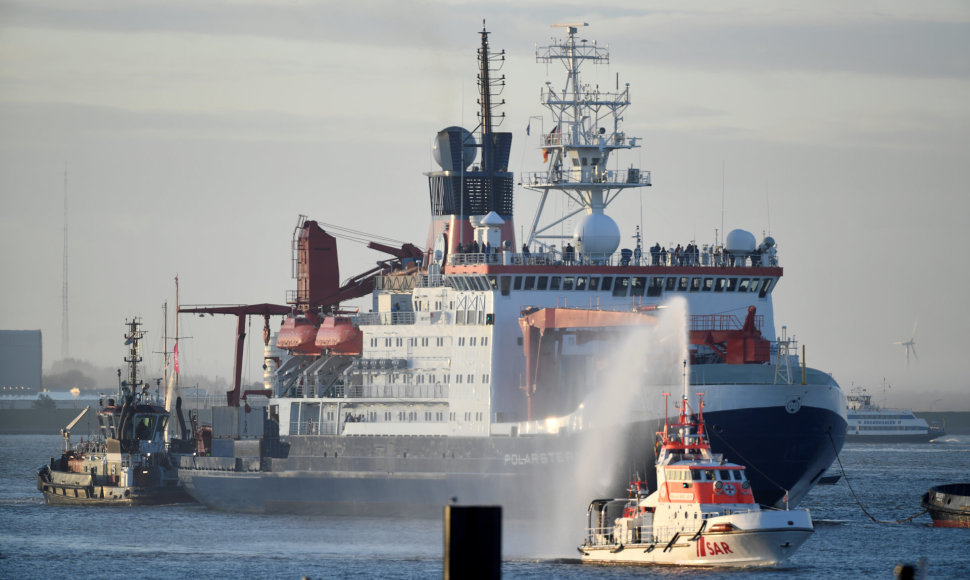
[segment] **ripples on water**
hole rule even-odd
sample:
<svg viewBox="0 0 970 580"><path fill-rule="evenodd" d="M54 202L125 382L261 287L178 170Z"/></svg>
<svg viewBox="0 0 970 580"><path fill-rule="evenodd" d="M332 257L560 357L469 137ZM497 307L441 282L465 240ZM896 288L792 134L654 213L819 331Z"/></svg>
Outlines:
<svg viewBox="0 0 970 580"><path fill-rule="evenodd" d="M229 578L233 577L314 578L440 578L442 574L442 532L439 520L247 515L218 513L197 505L127 508L47 507L35 483L35 469L59 452L60 436L0 435L0 578ZM874 523L861 511L844 480L835 485L815 487L806 503L816 521L816 533L783 568L766 570L694 570L621 566L584 566L575 562L575 551L565 550L560 554L530 554L528 549L536 535L548 532L537 526L505 521L503 578L756 578L760 580L804 578L891 578L895 564L926 559L929 578L970 578L970 530L932 528L927 514L899 526ZM941 442L919 445L848 445L841 454L842 464L861 503L878 520L898 520L919 512L920 497L931 485L970 480L970 436L949 436ZM576 544L582 541L586 505L561 506L576 513Z"/></svg>

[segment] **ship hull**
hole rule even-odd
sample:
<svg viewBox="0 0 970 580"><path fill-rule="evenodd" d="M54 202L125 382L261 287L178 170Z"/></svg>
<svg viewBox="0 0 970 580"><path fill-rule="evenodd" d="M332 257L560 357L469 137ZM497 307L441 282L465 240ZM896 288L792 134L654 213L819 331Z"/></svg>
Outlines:
<svg viewBox="0 0 970 580"><path fill-rule="evenodd" d="M166 486L130 486L79 482L78 474L58 472L45 467L40 470L37 477L37 489L43 493L47 505L90 506L123 506L146 505L164 505L193 502L192 497L180 486L174 483Z"/></svg>
<svg viewBox="0 0 970 580"><path fill-rule="evenodd" d="M620 433L604 439L600 433L477 437L408 437L386 436L348 437L333 435L295 436L281 438L288 457L184 457L178 474L186 490L195 500L218 510L263 513L305 513L439 516L441 507L448 503L503 505L506 513L530 518L564 498L618 495L634 472L652 474L654 434L662 422L657 418L628 424ZM797 505L834 460L844 441L845 418L832 409L803 407L793 414L783 406L718 411L707 414L713 450L754 467L749 472L756 499L762 504L784 506L787 490L789 505ZM621 449L615 457L604 457L602 449Z"/></svg>
<svg viewBox="0 0 970 580"><path fill-rule="evenodd" d="M846 436L846 443L878 443L882 444L887 443L928 443L945 435L941 433L924 433L922 434L896 435L854 435L850 434Z"/></svg>

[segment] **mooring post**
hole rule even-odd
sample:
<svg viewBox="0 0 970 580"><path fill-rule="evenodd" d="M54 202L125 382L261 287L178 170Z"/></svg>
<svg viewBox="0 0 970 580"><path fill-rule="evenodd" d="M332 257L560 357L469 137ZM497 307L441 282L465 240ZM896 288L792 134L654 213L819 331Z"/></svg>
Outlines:
<svg viewBox="0 0 970 580"><path fill-rule="evenodd" d="M473 578L496 579L501 578L501 530L502 510L501 506L467 506L445 505L444 510L444 580Z"/></svg>

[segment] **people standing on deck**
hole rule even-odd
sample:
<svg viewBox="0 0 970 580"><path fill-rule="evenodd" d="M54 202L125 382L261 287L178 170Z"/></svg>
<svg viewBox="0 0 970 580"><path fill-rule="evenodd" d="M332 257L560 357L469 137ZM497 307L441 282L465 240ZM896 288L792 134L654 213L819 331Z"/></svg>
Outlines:
<svg viewBox="0 0 970 580"><path fill-rule="evenodd" d="M571 265L573 261L574 257L574 249L570 243L567 244L564 250L564 260L567 265Z"/></svg>
<svg viewBox="0 0 970 580"><path fill-rule="evenodd" d="M530 256L530 251L528 247L527 243L523 243L522 250L522 252L523 260L527 260Z"/></svg>
<svg viewBox="0 0 970 580"><path fill-rule="evenodd" d="M661 253L660 251L661 259L661 265L667 265L668 253L666 249L667 248L661 247Z"/></svg>
<svg viewBox="0 0 970 580"><path fill-rule="evenodd" d="M479 244L477 240L474 240L472 243L471 253L475 254L479 254L480 252L480 248Z"/></svg>

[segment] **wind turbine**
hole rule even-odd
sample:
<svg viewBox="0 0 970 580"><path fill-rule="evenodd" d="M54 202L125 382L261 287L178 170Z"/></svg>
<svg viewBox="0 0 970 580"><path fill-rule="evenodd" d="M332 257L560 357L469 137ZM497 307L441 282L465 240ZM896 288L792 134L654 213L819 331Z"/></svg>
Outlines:
<svg viewBox="0 0 970 580"><path fill-rule="evenodd" d="M894 344L902 346L906 348L906 354L907 366L909 366L910 358L910 354L911 352L914 359L919 360L915 348L915 335L918 323L918 319L914 322L914 326L911 337L908 341L899 341L892 343Z"/></svg>

